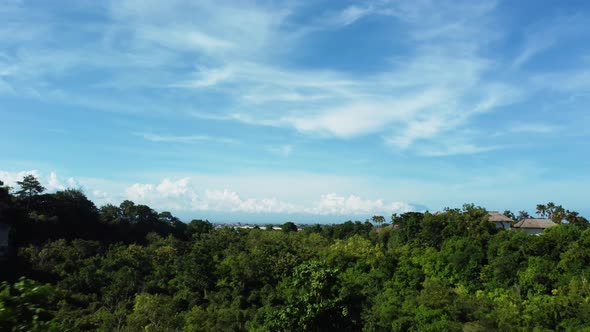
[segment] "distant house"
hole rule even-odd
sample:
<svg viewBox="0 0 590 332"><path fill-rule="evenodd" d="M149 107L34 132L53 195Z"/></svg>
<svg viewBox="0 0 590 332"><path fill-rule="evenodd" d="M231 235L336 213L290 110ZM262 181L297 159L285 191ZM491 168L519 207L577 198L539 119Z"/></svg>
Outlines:
<svg viewBox="0 0 590 332"><path fill-rule="evenodd" d="M10 225L0 223L0 257L4 257L7 253L8 249L8 241L10 229Z"/></svg>
<svg viewBox="0 0 590 332"><path fill-rule="evenodd" d="M508 230L512 229L511 228L511 224L513 221L512 219L496 211L490 211L489 214L489 219L487 219L491 222L494 222L497 228L502 228Z"/></svg>
<svg viewBox="0 0 590 332"><path fill-rule="evenodd" d="M530 235L538 235L542 233L545 229L556 225L558 225L549 219L543 219L527 218L520 221L513 226L514 229L520 229L526 231Z"/></svg>

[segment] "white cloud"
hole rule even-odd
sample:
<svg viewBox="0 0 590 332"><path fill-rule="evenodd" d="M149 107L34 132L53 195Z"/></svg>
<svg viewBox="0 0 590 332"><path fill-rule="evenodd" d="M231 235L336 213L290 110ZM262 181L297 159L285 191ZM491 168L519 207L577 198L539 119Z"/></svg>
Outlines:
<svg viewBox="0 0 590 332"><path fill-rule="evenodd" d="M408 24L411 28L410 35L415 39L421 41L433 40L456 41L472 40L479 37L478 42L487 42L498 35L489 27L490 17L497 5L497 1L439 1L419 0L404 2L405 1L388 2L376 12L382 15L393 16Z"/></svg>
<svg viewBox="0 0 590 332"><path fill-rule="evenodd" d="M339 196L334 193L322 195L319 200L309 205L284 201L276 197L262 198L244 198L237 192L229 189L217 190L205 190L203 194L197 191L189 178L184 178L176 181L165 179L158 185L137 183L130 186L126 189L126 198L138 203L146 204L161 209L176 209L184 211L205 211L255 213L278 213L289 214L296 213L326 215L352 215L378 213L406 212L414 209L410 204L399 202L386 203L381 199L374 200L364 199L354 194L347 197Z"/></svg>
<svg viewBox="0 0 590 332"><path fill-rule="evenodd" d="M170 85L172 87L198 88L203 87L211 87L231 78L232 78L233 74L232 70L226 66L221 68L207 68L199 70L195 74L196 78L188 81Z"/></svg>
<svg viewBox="0 0 590 332"><path fill-rule="evenodd" d="M480 112L489 111L517 100L507 92L518 88L506 83L494 82L481 83L485 75L493 69L493 63L479 54L481 47L487 45L489 34L477 34L485 29L481 17L494 9L493 5L472 5L467 3L461 20L456 20L457 14L449 4L433 6L423 2L414 7L406 4L360 7L348 7L337 13L342 24L349 24L368 15L384 15L400 18L405 22L417 41L416 52L412 56L393 59L392 66L381 74L357 77L343 73L320 70L295 70L278 67L261 62L246 61L228 57L222 67L201 68L194 75L198 78L179 82L179 86L200 88L214 86L232 91L231 97L237 97L241 103L240 111L233 111L214 118L266 126L291 127L303 133L347 138L393 130L393 136L385 138L399 148L407 148L417 140L433 140L458 127L465 125ZM463 30L433 35L429 33L448 21L454 21ZM421 19L431 14L432 19Z"/></svg>
<svg viewBox="0 0 590 332"><path fill-rule="evenodd" d="M164 179L155 189L165 197L174 196L179 196L183 195L187 193L189 189L190 179L188 178L183 178L176 181L172 181L168 179Z"/></svg>
<svg viewBox="0 0 590 332"><path fill-rule="evenodd" d="M384 103L366 102L360 102L324 110L310 116L285 118L284 121L290 123L299 130L305 132L312 132L325 133L339 137L352 137L362 135L379 131L389 125L402 122L402 123L413 117L418 113L441 102L441 98L444 93L441 91L426 91L407 97L401 97L397 100L392 100Z"/></svg>
<svg viewBox="0 0 590 332"><path fill-rule="evenodd" d="M385 142L401 149L406 149L416 140L421 139L425 139L433 137L446 128L453 125L445 121L448 119L442 119L431 116L421 120L416 120L407 124L406 127L389 137L385 137Z"/></svg>
<svg viewBox="0 0 590 332"><path fill-rule="evenodd" d="M110 201L110 195L107 193L103 191L99 190L93 190L91 193L92 197L100 201ZM98 202L97 203L98 205Z"/></svg>
<svg viewBox="0 0 590 332"><path fill-rule="evenodd" d="M555 132L561 128L553 124L541 123L529 122L531 123L517 123L513 124L509 127L509 131L515 133L521 133L542 134L549 134Z"/></svg>
<svg viewBox="0 0 590 332"><path fill-rule="evenodd" d="M192 209L196 210L207 211L230 212L259 213L288 213L303 212L303 208L294 204L280 201L276 198L256 199L242 199L238 193L226 189L224 190L211 190L206 191L204 199L193 201Z"/></svg>
<svg viewBox="0 0 590 332"><path fill-rule="evenodd" d="M325 70L289 70L270 64L238 59L229 59L223 66L203 66L191 73L191 79L179 82L176 86L197 88L216 85L231 84L237 95L246 94L244 100L258 101L258 98L246 97L250 95L258 96L263 95L273 96L278 93L286 95L298 94L317 96L318 91L329 92L327 96L334 97L334 94L347 94L352 91L347 89L363 83L355 80L342 73ZM293 98L298 101L303 98Z"/></svg>
<svg viewBox="0 0 590 332"><path fill-rule="evenodd" d="M372 200L367 200L354 195L347 196L349 197L340 196L334 193L321 195L321 199L316 203L314 207L308 210L313 213L320 214L364 214L387 213L388 215L394 213L402 213L416 210L416 209L407 203L399 202L385 203L382 199Z"/></svg>
<svg viewBox="0 0 590 332"><path fill-rule="evenodd" d="M367 16L374 13L374 7L369 5L364 7L359 6L355 5L351 5L339 11L332 13L323 17L318 24L321 26L329 28L338 28L350 25Z"/></svg>
<svg viewBox="0 0 590 332"><path fill-rule="evenodd" d="M50 190L63 190L66 188L65 187L57 177L56 173L55 172L51 172L47 180L48 188Z"/></svg>
<svg viewBox="0 0 590 332"><path fill-rule="evenodd" d="M136 183L127 188L125 192L126 196L130 199L136 201L145 201L146 199L151 197L151 195L154 191L154 185L150 184L144 184Z"/></svg>
<svg viewBox="0 0 590 332"><path fill-rule="evenodd" d="M68 189L68 188L77 189L80 187L79 182L75 179L70 177L65 179L58 176L56 172L52 171L47 175L37 170L20 171L16 172L2 171L0 169L0 179L7 185L13 188L18 188L17 182L22 180L26 175L33 175L38 179L42 186L44 186L48 192L53 192Z"/></svg>
<svg viewBox="0 0 590 332"><path fill-rule="evenodd" d="M406 24L415 45L413 56L392 58L391 66L380 73L358 77L341 72L288 70L260 63L242 62L226 65L221 69L212 68L210 72L230 73L221 80L197 80L197 86L209 81L218 85L229 84L235 95L239 95L242 106L240 111L234 111L218 118L252 124L277 127L290 127L307 134L348 138L377 133L389 133L384 136L385 141L398 149L407 149L418 141L436 141L451 132L468 125L480 114L519 101L523 94L520 88L510 83L486 79L497 65L480 54L490 41L496 38L484 17L494 10L494 4L464 4L464 11L459 15L452 4L434 4L420 2L415 4L376 4L366 7L348 7L326 19L348 25L367 15L379 15L398 18ZM450 31L441 31L441 26L453 21ZM481 149L462 148L463 153L485 151Z"/></svg>
<svg viewBox="0 0 590 332"><path fill-rule="evenodd" d="M120 0L111 2L111 15L120 28L133 32L137 42L142 43L155 43L174 48L179 51L192 51L196 49L219 56L250 56L264 52L281 23L290 12L289 8L266 7L253 3L244 4L222 1L175 1L163 5L157 1Z"/></svg>
<svg viewBox="0 0 590 332"><path fill-rule="evenodd" d="M348 25L371 15L387 16L407 25L408 35L416 40L415 55L394 60L391 68L385 68L384 74L357 76L340 71L297 69L281 66L277 60L283 53L298 47L297 42L317 30L303 28L288 19L298 7L283 3L280 8L268 3L243 5L221 1L175 1L165 6L155 1L111 1L108 12L113 22L105 30L100 46L94 52L72 49L57 51L47 50L21 53L16 60L10 56L7 63L14 63L11 77L25 73L30 81L41 82L56 72L68 73L78 67L117 68L115 76L129 88L136 84L142 86L150 82L167 87L198 89L221 89L224 95L238 104L235 111L224 114L225 118L255 124L290 127L302 132L347 138L412 126L424 122L425 113L440 117L454 106L452 117L478 103L477 99L466 105L463 101L479 90L475 86L489 67L488 61L477 54L478 45L486 40L473 32L482 30L481 17L493 9L493 5L464 3L460 16L448 3L432 4L428 2L404 3L375 2L364 6L349 6L328 14L317 15L332 27ZM109 110L143 109L151 111L157 108L149 103L129 105L121 104L115 99L94 98L51 92L51 99ZM204 136L166 136L147 134L143 138L155 141L191 142L211 139ZM198 70L187 75L171 70L177 65L182 66L198 64ZM454 22L455 30L433 34L428 31L436 31L449 22ZM407 128L404 146L413 144L415 134ZM446 131L442 128L421 139L434 139ZM51 33L53 27L48 20L43 22ZM325 22L320 22L316 28L327 28ZM121 51L120 39L128 40ZM3 89L13 88L14 80ZM19 15L24 23L29 16ZM454 128L442 119L443 126ZM185 58L199 59L190 63ZM83 51L91 56L80 56ZM450 35L453 42L446 43Z"/></svg>
<svg viewBox="0 0 590 332"><path fill-rule="evenodd" d="M182 202L188 199L189 201L195 198L196 194L192 188L189 178L183 178L175 181L165 178L160 184L149 184L135 183L125 189L125 194L126 198L135 201L150 205L161 206L168 208L172 206L178 207L182 206Z"/></svg>
<svg viewBox="0 0 590 332"><path fill-rule="evenodd" d="M455 207L469 201L496 210L510 209L515 210L531 208L551 197L567 203L570 209L584 209L584 195L579 194L590 184L590 178L577 176L555 179L547 176L553 173L542 164L533 163L529 160L513 160L509 165L505 163L470 169L448 167L437 163L438 172L444 172L446 180L419 180L406 177L373 178L314 174L255 173L226 175L206 174L168 178L158 182L129 184L120 181L81 177L76 179L92 201L99 206L108 203L118 204L127 198L141 204L146 204L159 211L168 210L176 214L193 217L211 212L230 213L270 213L352 217L356 215L367 217L375 214L386 215L425 208L420 205L405 202L423 202L432 211L441 209L447 206ZM47 186L50 173L37 171L9 172L0 170L0 178L10 186L27 174L37 174L42 184ZM400 197L403 201L381 199L383 197ZM529 188L529 194L522 196L522 188ZM57 179L64 183L63 178L56 173ZM207 189L203 188L228 188L224 189Z"/></svg>
<svg viewBox="0 0 590 332"><path fill-rule="evenodd" d="M514 67L520 67L527 62L534 56L548 49L554 45L555 41L552 36L548 36L544 34L535 33L533 36L528 39L524 48L514 61L513 64Z"/></svg>
<svg viewBox="0 0 590 332"><path fill-rule="evenodd" d="M17 2L1 6L0 11L13 19L0 25L0 37L0 46L7 50L19 44L18 52L0 53L0 92L30 96L44 100L110 111L145 112L176 116L203 99L218 98L215 106L204 107L202 118L235 121L256 125L288 128L317 137L353 138L374 133L396 150L419 151L418 145L435 145L474 123L483 114L526 98L535 85L564 92L589 92L590 81L587 69L539 76L531 81L518 80L501 70L512 62L493 59L489 54L490 44L502 37L504 30L495 20L496 2L450 1L375 1L318 14L304 23L299 22L298 9L305 5L289 2L278 5L272 2L242 4L223 1L174 1L164 4L157 1L122 0L109 2L106 23L84 25L76 36L88 42L73 45L59 38L61 29L51 11L44 13ZM408 49L396 55L378 55L391 60L377 72L354 72L335 66L306 67L298 63L299 50L325 30L361 23L374 16L382 21L391 20L399 29L398 42ZM560 37L584 28L585 19L566 19L547 24L565 26L574 21L573 28L558 30L544 37L536 37L544 34L526 34L525 43L514 61L516 68L559 41ZM161 135L147 133L139 135L149 141L186 143L203 141L234 143L232 139L202 135ZM106 75L83 75L89 82L83 92L59 89L61 80L85 74L85 70L97 70ZM472 144L442 147L445 154L478 153L491 150ZM46 47L48 39L57 42L56 46ZM290 149L279 153L289 156ZM150 87L150 93L146 95L144 87Z"/></svg>
<svg viewBox="0 0 590 332"><path fill-rule="evenodd" d="M425 156L432 157L452 156L456 155L471 154L481 153L499 149L503 147L499 146L479 146L472 143L467 143L456 142L452 143L445 143L438 145L432 145L418 148L418 154Z"/></svg>
<svg viewBox="0 0 590 332"><path fill-rule="evenodd" d="M545 20L540 22L536 22L530 26L527 27L524 33L524 43L522 49L511 65L516 68L520 67L528 62L534 57L544 52L549 50L564 41L573 37L577 37L586 38L590 37L586 28L589 22L588 18L582 15L574 15L570 16L558 16L549 21Z"/></svg>
<svg viewBox="0 0 590 332"><path fill-rule="evenodd" d="M40 174L38 170L31 170L27 171L22 171L14 172L4 171L0 171L0 178L4 183L6 185L14 188L18 187L17 182L22 180L24 177L28 175L32 175L36 177L36 178L40 178Z"/></svg>
<svg viewBox="0 0 590 332"><path fill-rule="evenodd" d="M139 133L135 135L142 136L146 140L156 142L164 142L185 143L200 142L204 141L221 143L230 144L234 144L238 142L229 138L219 137L215 137L204 135L187 135L183 136L177 135L158 135L147 133Z"/></svg>
<svg viewBox="0 0 590 332"><path fill-rule="evenodd" d="M154 42L163 46L180 50L193 49L200 50L211 53L215 53L217 51L228 49L234 47L234 46L231 42L213 37L197 30L194 30L189 27L173 26L165 28L152 26L138 28L138 35L143 39Z"/></svg>
<svg viewBox="0 0 590 332"><path fill-rule="evenodd" d="M275 94L269 94L268 91L257 91L255 89L242 96L243 101L249 104L260 104L272 102L301 102L308 101L306 102L324 100L332 97L331 95L325 94L302 93L293 90L285 89L285 92L279 92Z"/></svg>

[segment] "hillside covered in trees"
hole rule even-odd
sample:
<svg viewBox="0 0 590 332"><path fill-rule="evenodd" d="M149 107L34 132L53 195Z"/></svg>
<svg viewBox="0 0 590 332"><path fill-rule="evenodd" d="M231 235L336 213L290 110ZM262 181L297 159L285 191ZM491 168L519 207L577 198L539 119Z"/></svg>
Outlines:
<svg viewBox="0 0 590 332"><path fill-rule="evenodd" d="M414 212L391 216L391 220L374 218L378 223L351 221L336 225L311 225L300 231L288 224L280 231L253 229L215 228L209 221L197 220L184 223L167 211L159 213L147 206L125 201L120 204L97 207L79 190L66 190L48 194L33 176L19 182L20 187L11 189L0 183L0 224L10 225L8 253L0 261L0 331L423 331L590 331L590 230L586 219L553 203L537 206L537 212L558 222L538 236L529 236L524 231L499 229L490 221L485 208L469 205L436 214Z"/></svg>

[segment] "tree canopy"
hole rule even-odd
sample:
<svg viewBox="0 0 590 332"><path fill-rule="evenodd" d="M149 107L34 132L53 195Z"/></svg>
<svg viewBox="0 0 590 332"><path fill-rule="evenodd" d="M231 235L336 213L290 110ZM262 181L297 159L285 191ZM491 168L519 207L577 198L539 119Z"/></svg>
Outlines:
<svg viewBox="0 0 590 332"><path fill-rule="evenodd" d="M21 180L16 183L21 187L16 193L17 196L23 198L29 198L35 195L41 194L47 189L41 185L37 178L33 175L27 175Z"/></svg>
<svg viewBox="0 0 590 332"><path fill-rule="evenodd" d="M0 183L1 222L11 222L11 253L0 261L0 331L499 331L590 331L590 229L585 218L554 203L537 205L536 212L542 217L558 216L560 224L537 236L496 227L484 208L469 204L439 213L411 212L391 216L391 227L376 227L369 221L349 221L334 225L306 225L300 232L293 222L283 223L278 230L248 229L216 226L206 220L195 219L186 224L169 212L157 212L148 206L129 201L97 207L79 190L69 189L46 194L30 177L14 195ZM374 215L372 221L381 225L385 220ZM514 217L509 210L503 214Z"/></svg>

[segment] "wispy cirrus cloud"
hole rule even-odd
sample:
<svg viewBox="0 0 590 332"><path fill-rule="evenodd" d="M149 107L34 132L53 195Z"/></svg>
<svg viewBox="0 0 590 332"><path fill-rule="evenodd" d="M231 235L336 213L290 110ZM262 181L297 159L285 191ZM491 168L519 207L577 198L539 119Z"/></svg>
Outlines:
<svg viewBox="0 0 590 332"><path fill-rule="evenodd" d="M211 142L229 144L236 144L239 142L230 138L209 136L207 135L160 135L148 133L136 133L135 135L141 137L146 140L154 142L184 143L205 142Z"/></svg>
<svg viewBox="0 0 590 332"><path fill-rule="evenodd" d="M431 145L424 147L418 147L417 152L420 155L428 157L441 157L461 155L468 155L482 153L495 150L502 149L504 146L479 146L475 144L471 143L453 141L452 143L443 144L435 145Z"/></svg>
<svg viewBox="0 0 590 332"><path fill-rule="evenodd" d="M156 69L152 65L161 61L138 61L144 49L156 50L154 56L164 56L169 61L192 55L200 58L198 69L186 74L176 72L172 75L166 65L159 76L166 78L163 87L193 90L197 93L206 93L212 88L234 104L233 109L217 110L214 116L244 123L292 128L303 133L347 138L393 130L395 134L388 141L399 142L398 147L407 148L417 140L429 140L467 122L448 121L476 106L479 90L478 83L490 68L490 62L478 54L478 45L486 40L472 40L473 29L482 30L481 25L470 24L492 10L493 6L470 5L465 7L463 18L458 21L460 29L443 30L435 34L429 32L454 19L455 14L447 4L434 6L424 2L413 5L405 3L370 3L364 7L350 6L319 17L324 19L317 28L349 25L364 17L381 16L398 19L409 27L407 37L417 43L412 57L396 57L383 73L360 77L342 71L287 68L268 55L278 55L276 45L280 39L285 51L295 46L311 27L298 27L289 19L296 6L286 6L280 9L266 5L241 6L204 2L198 4L180 1L173 6L164 6L151 2L117 1L108 8L113 24L90 65L96 68L113 66L107 62L110 57L122 55L114 47L124 34L132 39L125 52L135 59L133 69L122 67L119 75L124 75L129 85L143 81L132 77ZM27 60L19 65L39 75L48 76L37 71L42 62L44 68L53 68L47 62L58 62L57 58L77 58L76 50L63 57L59 54L48 53L47 61L35 56L35 62ZM205 137L154 137L144 137L152 140L197 141ZM71 71L75 62L61 61L63 72ZM440 125L434 128L429 117L439 118ZM427 126L432 129L427 133L417 133L414 128L422 129ZM431 16L429 20L418 19L417 14ZM103 103L108 109L125 109L125 107L112 107ZM67 93L61 100L71 99Z"/></svg>
<svg viewBox="0 0 590 332"><path fill-rule="evenodd" d="M201 51L207 54L213 54L221 59L248 57L259 55L268 50L269 43L274 41L281 25L291 11L291 7L287 4L280 7L253 3L245 4L238 4L227 1L176 1L172 4L163 5L157 1L149 1L141 2L125 0L110 2L110 16L114 21L116 27L132 33L135 41L142 47L154 44L171 47L181 52L188 52Z"/></svg>
<svg viewBox="0 0 590 332"><path fill-rule="evenodd" d="M12 110L1 114L6 123L3 164L24 155L52 159L50 167L100 169L107 176L79 180L99 202L116 202L131 196L160 208L175 206L185 210L196 206L241 211L287 211L295 206L306 211L322 211L369 207L391 207L393 203L417 201L438 206L451 197L458 204L474 199L500 201L504 191L515 192L528 187L529 198L555 195L547 187L566 188L563 194L574 202L584 196L568 190L567 186L550 182L548 173L559 174L575 185L583 183L572 178L584 172L585 162L570 165L572 146L584 146L590 119L586 112L590 90L588 27L590 12L587 6L550 5L560 10L532 11L534 5L508 6L500 1L405 1L371 0L360 3L281 1L200 1L176 0L169 2L126 0L51 4L9 0L0 2L0 102ZM102 158L72 158L67 152L82 135ZM46 132L23 136L15 128L26 125L32 128L63 126L69 130L59 136ZM106 182L121 170L108 162L123 157L130 159L121 166L130 183ZM185 175L175 176L157 167L208 173L177 184ZM69 180L43 173L45 186L67 188ZM538 161L528 168L514 170L516 157ZM208 164L187 152L201 147ZM378 180L348 180L361 174L381 176ZM137 171L160 171L159 176L140 178ZM61 145L50 156L38 146ZM527 178L541 167L550 167L546 174ZM489 178L476 173L495 173L496 168L509 168ZM239 174L240 170L254 168L257 176ZM425 177L434 184L399 178ZM505 199L506 205L528 195L516 195ZM452 172L452 182L438 181ZM223 172L234 172L234 176L215 177ZM312 177L294 171L318 172ZM464 174L470 172L469 181L462 183ZM161 156L174 156L163 164ZM510 183L499 188L500 179Z"/></svg>
<svg viewBox="0 0 590 332"><path fill-rule="evenodd" d="M495 35L490 33L490 38L481 38L490 28L477 21L495 9L492 4L467 6L460 20L453 19L458 15L448 7L419 3L414 7L405 3L363 7L348 7L337 13L331 13L326 19L328 23L338 22L342 25L348 25L363 17L377 15L400 19L410 28L407 37L416 44L414 52L411 56L393 58L390 67L383 72L359 78L339 72L313 71L308 72L277 70L264 64L239 64L237 70L211 69L211 73L233 73L215 81L217 88L231 88L233 92L245 91L239 101L243 108L252 109L247 112L241 111L229 113L226 119L250 124L290 127L304 133L325 136L348 138L387 131L394 133L386 136L386 142L402 149L410 148L416 141L429 141L467 124L479 113L515 102L520 89L508 82L490 82L485 76L495 68L493 62L481 55L481 48L485 47ZM440 24L455 21L453 30L433 32ZM433 15L433 20L416 19L418 7L421 15ZM194 87L199 87L212 80L205 79L197 81ZM259 110L272 108L272 112Z"/></svg>
<svg viewBox="0 0 590 332"><path fill-rule="evenodd" d="M582 15L571 15L567 16L561 15L548 20L544 20L536 23L526 29L523 37L524 41L520 52L513 61L512 66L516 68L521 67L532 59L555 46L576 38L588 38L590 35L585 27L590 23L589 18Z"/></svg>
<svg viewBox="0 0 590 332"><path fill-rule="evenodd" d="M549 36L537 33L527 38L526 44L521 52L513 62L513 67L519 67L527 62L536 55L552 47L556 43L555 36Z"/></svg>
<svg viewBox="0 0 590 332"><path fill-rule="evenodd" d="M429 1L374 1L342 7L334 6L302 21L297 14L307 5L295 3L257 3L239 4L222 1L176 1L166 5L156 2L123 0L88 7L104 19L92 21L61 39L62 29L51 12L19 2L7 2L0 7L0 11L11 14L12 20L0 24L0 31L23 31L0 42L4 49L18 47L12 52L0 52L0 93L31 96L41 100L115 112L172 114L168 109L180 110L174 116L189 116L197 103L215 96L218 100L203 108L201 118L292 130L315 137L350 139L371 135L384 138L382 142L396 150L413 152L418 145L438 145L466 127L474 126L484 114L521 101L540 90L551 89L566 92L588 88L586 71L574 70L571 75L562 73L540 73L530 80L523 80L515 73L498 74L500 68L519 68L539 54L552 48L566 36L581 33L567 25L584 26L585 17L566 17L548 22L547 34L535 34L535 25L525 31L521 50L514 59L498 60L490 52L490 46L506 36L498 19L496 1L433 2ZM374 60L386 63L376 71L356 72L326 64L322 66L305 66L297 63L307 45L321 36L372 19L377 19L384 24L384 29L398 26L390 38L405 47L404 52L395 52L391 45L383 45L384 51L375 55ZM214 140L198 136L155 136L145 138L154 141L192 142ZM486 150L464 148L465 153ZM67 83L75 78L80 83L74 85ZM105 75L87 75L89 70ZM36 22L44 29L36 28L30 22Z"/></svg>
<svg viewBox="0 0 590 332"><path fill-rule="evenodd" d="M526 123L517 123L510 125L509 130L510 132L517 133L544 134L550 134L560 130L559 126L554 124L534 122L530 122Z"/></svg>
<svg viewBox="0 0 590 332"><path fill-rule="evenodd" d="M344 27L352 24L363 18L368 16L374 14L377 7L370 3L364 6L356 5L348 6L343 9L332 12L327 13L319 19L315 24L319 25L313 28L322 28L331 29Z"/></svg>

